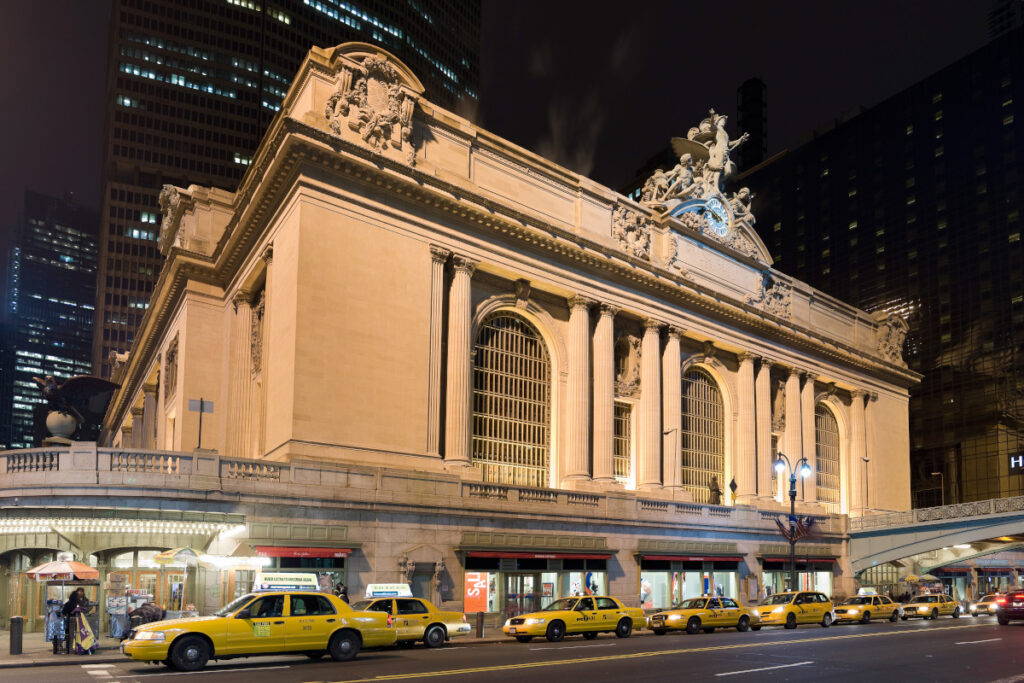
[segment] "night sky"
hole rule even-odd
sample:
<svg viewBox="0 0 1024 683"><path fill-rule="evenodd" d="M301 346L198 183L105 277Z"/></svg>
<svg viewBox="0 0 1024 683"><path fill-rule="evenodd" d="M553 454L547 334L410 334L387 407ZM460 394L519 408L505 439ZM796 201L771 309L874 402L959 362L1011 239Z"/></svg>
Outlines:
<svg viewBox="0 0 1024 683"><path fill-rule="evenodd" d="M864 0L850 3L833 0L733 2L577 2L518 0L484 0L481 101L475 122L500 135L612 187L620 187L650 157L705 116L708 107L734 115L737 86L754 75L767 82L769 154L796 144L815 127L823 128L842 113L879 102L981 46L987 39L987 2ZM99 207L107 26L110 3L105 0L53 0L43 3L0 0L4 19L0 44L0 113L4 134L0 189L0 229L7 230L18 216L26 188L57 196L71 190L83 205Z"/></svg>

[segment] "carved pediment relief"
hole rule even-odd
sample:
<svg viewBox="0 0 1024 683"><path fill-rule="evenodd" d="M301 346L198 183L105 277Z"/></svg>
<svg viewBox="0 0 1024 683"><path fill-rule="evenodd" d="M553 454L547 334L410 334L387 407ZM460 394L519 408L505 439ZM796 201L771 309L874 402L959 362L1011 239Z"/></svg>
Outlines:
<svg viewBox="0 0 1024 683"><path fill-rule="evenodd" d="M612 218L612 236L616 241L621 249L638 258L649 259L651 235L650 222L645 214L624 206L620 206L615 209Z"/></svg>
<svg viewBox="0 0 1024 683"><path fill-rule="evenodd" d="M791 305L792 301L792 285L776 277L769 271L765 271L762 276L760 291L757 296L748 295L745 299L745 303L756 307L769 314L788 319L792 317Z"/></svg>
<svg viewBox="0 0 1024 683"><path fill-rule="evenodd" d="M416 102L423 91L422 85L403 64L387 52L366 44L350 43L340 47L335 55L339 63L336 90L327 101L324 114L330 128L335 134L344 137L351 132L356 134L361 142L378 154L383 154L387 150L399 151L406 164L414 164L416 152L412 134L412 117Z"/></svg>

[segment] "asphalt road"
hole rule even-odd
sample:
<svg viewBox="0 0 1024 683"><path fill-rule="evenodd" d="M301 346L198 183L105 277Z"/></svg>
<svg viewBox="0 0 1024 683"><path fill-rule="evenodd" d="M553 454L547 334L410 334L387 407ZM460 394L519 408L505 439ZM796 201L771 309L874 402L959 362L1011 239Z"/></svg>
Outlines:
<svg viewBox="0 0 1024 683"><path fill-rule="evenodd" d="M592 641L570 636L560 643L535 642L468 645L458 641L433 651L422 647L365 651L353 662L311 661L303 657L252 658L210 663L202 672L180 673L158 666L131 663L89 665L82 659L65 666L0 671L0 680L39 683L115 682L161 683L182 680L190 683L327 682L349 683L426 680L455 683L473 682L554 681L560 683L616 681L621 682L698 680L707 681L852 681L877 683L887 681L1024 682L1024 621L1001 627L993 619L945 618L936 621L878 622L828 627L804 626L790 632L776 627L745 633L719 630L712 634L638 635L625 640L604 635Z"/></svg>

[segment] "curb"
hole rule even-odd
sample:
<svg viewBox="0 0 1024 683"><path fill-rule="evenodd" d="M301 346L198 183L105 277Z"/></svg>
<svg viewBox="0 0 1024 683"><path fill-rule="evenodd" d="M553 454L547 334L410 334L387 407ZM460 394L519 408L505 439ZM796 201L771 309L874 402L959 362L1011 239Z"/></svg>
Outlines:
<svg viewBox="0 0 1024 683"><path fill-rule="evenodd" d="M107 655L103 651L96 655L79 655L75 656L63 655L58 655L42 659L29 659L18 661L0 661L0 670L18 668L56 666L64 666L78 664L117 663L128 660L122 655L116 657Z"/></svg>

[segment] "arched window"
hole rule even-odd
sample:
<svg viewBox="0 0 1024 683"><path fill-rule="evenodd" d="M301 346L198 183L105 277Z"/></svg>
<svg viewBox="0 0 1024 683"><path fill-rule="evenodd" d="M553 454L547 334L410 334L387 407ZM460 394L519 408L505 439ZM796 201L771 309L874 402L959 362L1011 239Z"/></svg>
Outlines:
<svg viewBox="0 0 1024 683"><path fill-rule="evenodd" d="M486 319L480 330L475 346L473 380L472 463L481 470L485 482L547 488L550 480L551 365L545 344L535 328L519 316L503 312Z"/></svg>
<svg viewBox="0 0 1024 683"><path fill-rule="evenodd" d="M816 485L818 501L823 504L828 512L840 513L840 476L839 431L836 419L828 408L819 403L815 409L816 474Z"/></svg>
<svg viewBox="0 0 1024 683"><path fill-rule="evenodd" d="M693 494L694 499L699 502L711 502L711 489L714 483L720 491L724 489L724 409L720 391L714 380L705 372L699 369L693 369L683 374L681 388L682 395L681 434L682 485Z"/></svg>

